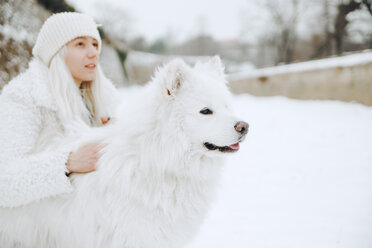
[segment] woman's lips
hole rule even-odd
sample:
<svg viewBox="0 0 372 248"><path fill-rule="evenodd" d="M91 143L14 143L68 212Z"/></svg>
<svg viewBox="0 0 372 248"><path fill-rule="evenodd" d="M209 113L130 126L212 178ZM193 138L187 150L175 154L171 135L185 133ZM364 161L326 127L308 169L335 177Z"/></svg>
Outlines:
<svg viewBox="0 0 372 248"><path fill-rule="evenodd" d="M93 63L91 63L85 66L85 67L92 70L96 68L96 65Z"/></svg>

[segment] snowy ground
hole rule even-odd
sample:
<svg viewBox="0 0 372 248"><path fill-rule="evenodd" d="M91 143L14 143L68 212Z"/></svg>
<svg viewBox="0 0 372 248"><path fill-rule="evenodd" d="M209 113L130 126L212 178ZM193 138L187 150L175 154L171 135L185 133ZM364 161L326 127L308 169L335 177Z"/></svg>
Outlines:
<svg viewBox="0 0 372 248"><path fill-rule="evenodd" d="M304 101L292 100L282 97L256 97L245 95L237 97L234 102L236 111L250 124L250 131L239 152L231 156L224 171L218 197L199 235L188 248L337 248L372 248L372 108L357 104L332 101Z"/></svg>

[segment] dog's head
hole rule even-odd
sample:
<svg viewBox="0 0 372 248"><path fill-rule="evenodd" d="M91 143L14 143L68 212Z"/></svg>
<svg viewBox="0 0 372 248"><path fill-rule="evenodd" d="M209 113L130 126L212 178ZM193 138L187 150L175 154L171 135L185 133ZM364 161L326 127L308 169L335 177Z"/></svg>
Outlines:
<svg viewBox="0 0 372 248"><path fill-rule="evenodd" d="M176 132L182 132L191 144L193 148L208 154L217 154L234 152L238 151L240 142L243 141L248 131L248 124L234 116L230 105L231 95L228 89L223 66L219 57L216 56L206 63L201 63L197 64L192 68L184 63L182 60L174 60L158 71L156 78L160 80L160 88L162 97L168 104L171 117L170 121L175 122L177 128Z"/></svg>

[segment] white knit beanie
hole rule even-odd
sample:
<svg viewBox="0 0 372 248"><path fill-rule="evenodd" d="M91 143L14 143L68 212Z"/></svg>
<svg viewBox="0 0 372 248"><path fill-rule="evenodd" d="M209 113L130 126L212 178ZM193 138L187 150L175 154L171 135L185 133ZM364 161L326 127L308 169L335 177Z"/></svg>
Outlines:
<svg viewBox="0 0 372 248"><path fill-rule="evenodd" d="M33 55L41 60L45 65L49 66L50 62L52 58L59 50L63 46L70 41L78 37L85 36L90 36L98 41L98 48L100 53L101 47L101 39L98 31L97 26L92 17L84 14L73 12L63 12L61 13L54 14L47 19L43 25L40 31L35 44L32 51Z"/></svg>

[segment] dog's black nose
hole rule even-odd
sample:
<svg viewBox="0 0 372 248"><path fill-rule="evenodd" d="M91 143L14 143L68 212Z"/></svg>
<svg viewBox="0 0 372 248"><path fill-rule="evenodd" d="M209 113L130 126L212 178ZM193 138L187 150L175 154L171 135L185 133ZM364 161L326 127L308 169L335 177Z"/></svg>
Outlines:
<svg viewBox="0 0 372 248"><path fill-rule="evenodd" d="M236 123L234 127L236 131L243 135L247 134L249 126L249 124L245 122L241 121L240 121Z"/></svg>

